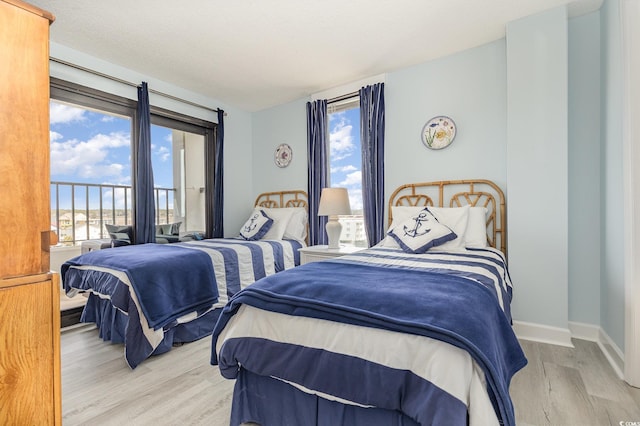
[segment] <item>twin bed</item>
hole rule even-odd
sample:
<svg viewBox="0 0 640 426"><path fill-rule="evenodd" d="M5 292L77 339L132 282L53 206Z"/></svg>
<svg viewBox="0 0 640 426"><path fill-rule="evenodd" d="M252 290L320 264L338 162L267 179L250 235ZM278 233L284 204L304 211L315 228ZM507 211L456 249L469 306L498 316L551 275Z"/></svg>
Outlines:
<svg viewBox="0 0 640 426"><path fill-rule="evenodd" d="M174 345L193 341L210 335L222 308L233 295L258 279L299 265L299 248L305 245L307 226L307 200L304 191L283 191L259 194L254 209L268 212L273 221L269 230L261 239L247 240L240 238L211 239L170 244L149 244L121 247L89 252L66 262L61 269L64 288L69 296L82 292L89 294L80 321L96 323L102 340L124 344L125 360L132 369L150 356L167 352Z"/></svg>
<svg viewBox="0 0 640 426"><path fill-rule="evenodd" d="M506 246L505 206L503 192L494 183L482 180L437 182L404 185L392 194L389 205L389 236L375 247L335 259L307 264L260 280L234 296L222 312L212 335L212 364L217 364L223 376L235 381L230 425L253 422L262 425L369 425L516 424L508 389L511 378L527 362L511 327L510 303L513 292L505 261Z"/></svg>
<svg viewBox="0 0 640 426"><path fill-rule="evenodd" d="M282 193L270 193L255 205L270 208L265 216L255 210L243 229L260 240L243 243L236 239L211 240L175 245L185 258L174 261L175 252L165 256L154 246L146 258L159 258L163 267L154 274L188 277L176 290L167 290L164 300L147 302L136 285L126 280L137 273L122 273L118 267L88 266L84 255L64 266L63 274L66 291L87 291L91 294L81 320L96 322L104 339L124 342L127 361L133 368L151 354L164 352L176 343L212 335L211 361L226 378L235 379L230 425L252 422L262 425L351 425L516 424L508 388L512 376L527 363L511 327L510 307L512 287L506 264L506 230L504 193L493 183L482 179L402 185L389 198L389 235L375 247L334 259L299 266L297 249L303 246L299 223L296 240L284 236L272 240L258 231L272 218L290 217L274 207L307 207L304 194L296 191L290 204ZM213 269L213 281L194 272L195 253L200 253L202 269ZM156 306L177 299L185 302L179 310L155 310ZM250 258L252 274L242 273L242 258ZM153 268L143 261L142 277L154 276ZM153 294L160 292L154 286L143 284ZM114 254L124 248L102 250ZM230 262L228 252L235 252L235 260Z"/></svg>

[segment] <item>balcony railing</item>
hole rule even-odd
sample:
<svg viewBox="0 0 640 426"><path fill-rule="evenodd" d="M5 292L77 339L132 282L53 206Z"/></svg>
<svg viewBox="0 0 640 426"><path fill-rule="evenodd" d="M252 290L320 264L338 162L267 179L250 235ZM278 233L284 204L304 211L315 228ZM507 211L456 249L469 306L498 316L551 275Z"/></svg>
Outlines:
<svg viewBox="0 0 640 426"><path fill-rule="evenodd" d="M76 245L85 240L109 237L104 224L127 225L132 225L132 186L65 182L55 182L51 181L51 226L57 233L61 245ZM176 190L172 188L155 188L156 218L156 224L170 223L174 221L173 203Z"/></svg>

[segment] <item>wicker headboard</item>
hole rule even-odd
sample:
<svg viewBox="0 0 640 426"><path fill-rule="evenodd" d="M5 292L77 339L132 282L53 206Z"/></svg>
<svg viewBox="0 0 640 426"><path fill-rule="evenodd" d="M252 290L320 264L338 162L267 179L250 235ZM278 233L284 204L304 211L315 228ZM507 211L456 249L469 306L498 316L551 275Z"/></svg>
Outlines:
<svg viewBox="0 0 640 426"><path fill-rule="evenodd" d="M290 190L286 191L265 192L257 196L255 203L255 207L276 208L303 207L308 212L308 201L307 192L300 190ZM307 225L307 232L306 243L309 244L309 238L308 223Z"/></svg>
<svg viewBox="0 0 640 426"><path fill-rule="evenodd" d="M301 190L292 190L288 191L265 192L261 194L256 198L255 205L256 207L275 208L298 207L303 207L308 210L308 200L306 192Z"/></svg>
<svg viewBox="0 0 640 426"><path fill-rule="evenodd" d="M496 184L488 180L457 180L455 181L441 181L407 184L398 187L392 194L389 201L388 218L390 227L392 220L392 206L423 206L446 207L460 207L465 205L487 207L487 241L489 245L502 251L507 256L506 207L504 193Z"/></svg>

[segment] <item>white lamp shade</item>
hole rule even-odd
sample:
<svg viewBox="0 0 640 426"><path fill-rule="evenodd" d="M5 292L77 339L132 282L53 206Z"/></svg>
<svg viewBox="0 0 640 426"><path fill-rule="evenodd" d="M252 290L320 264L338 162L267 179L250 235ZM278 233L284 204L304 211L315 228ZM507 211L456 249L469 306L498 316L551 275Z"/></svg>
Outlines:
<svg viewBox="0 0 640 426"><path fill-rule="evenodd" d="M350 204L347 189L345 188L323 188L321 194L318 212L318 216L324 216L347 215L351 214Z"/></svg>

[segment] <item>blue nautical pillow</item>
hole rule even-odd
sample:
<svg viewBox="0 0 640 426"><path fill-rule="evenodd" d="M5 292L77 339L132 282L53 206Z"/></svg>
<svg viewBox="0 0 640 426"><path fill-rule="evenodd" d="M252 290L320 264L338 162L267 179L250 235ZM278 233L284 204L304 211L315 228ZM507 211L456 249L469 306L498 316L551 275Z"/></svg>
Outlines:
<svg viewBox="0 0 640 426"><path fill-rule="evenodd" d="M274 222L273 219L269 218L263 210L254 210L251 216L242 227L240 231L240 236L246 240L250 240L252 241L261 239L269 230L272 226Z"/></svg>
<svg viewBox="0 0 640 426"><path fill-rule="evenodd" d="M403 250L408 253L420 254L425 252L430 248L443 244L448 241L455 239L457 236L450 228L440 223L428 208L424 208L415 215L389 230L388 235L395 239Z"/></svg>

